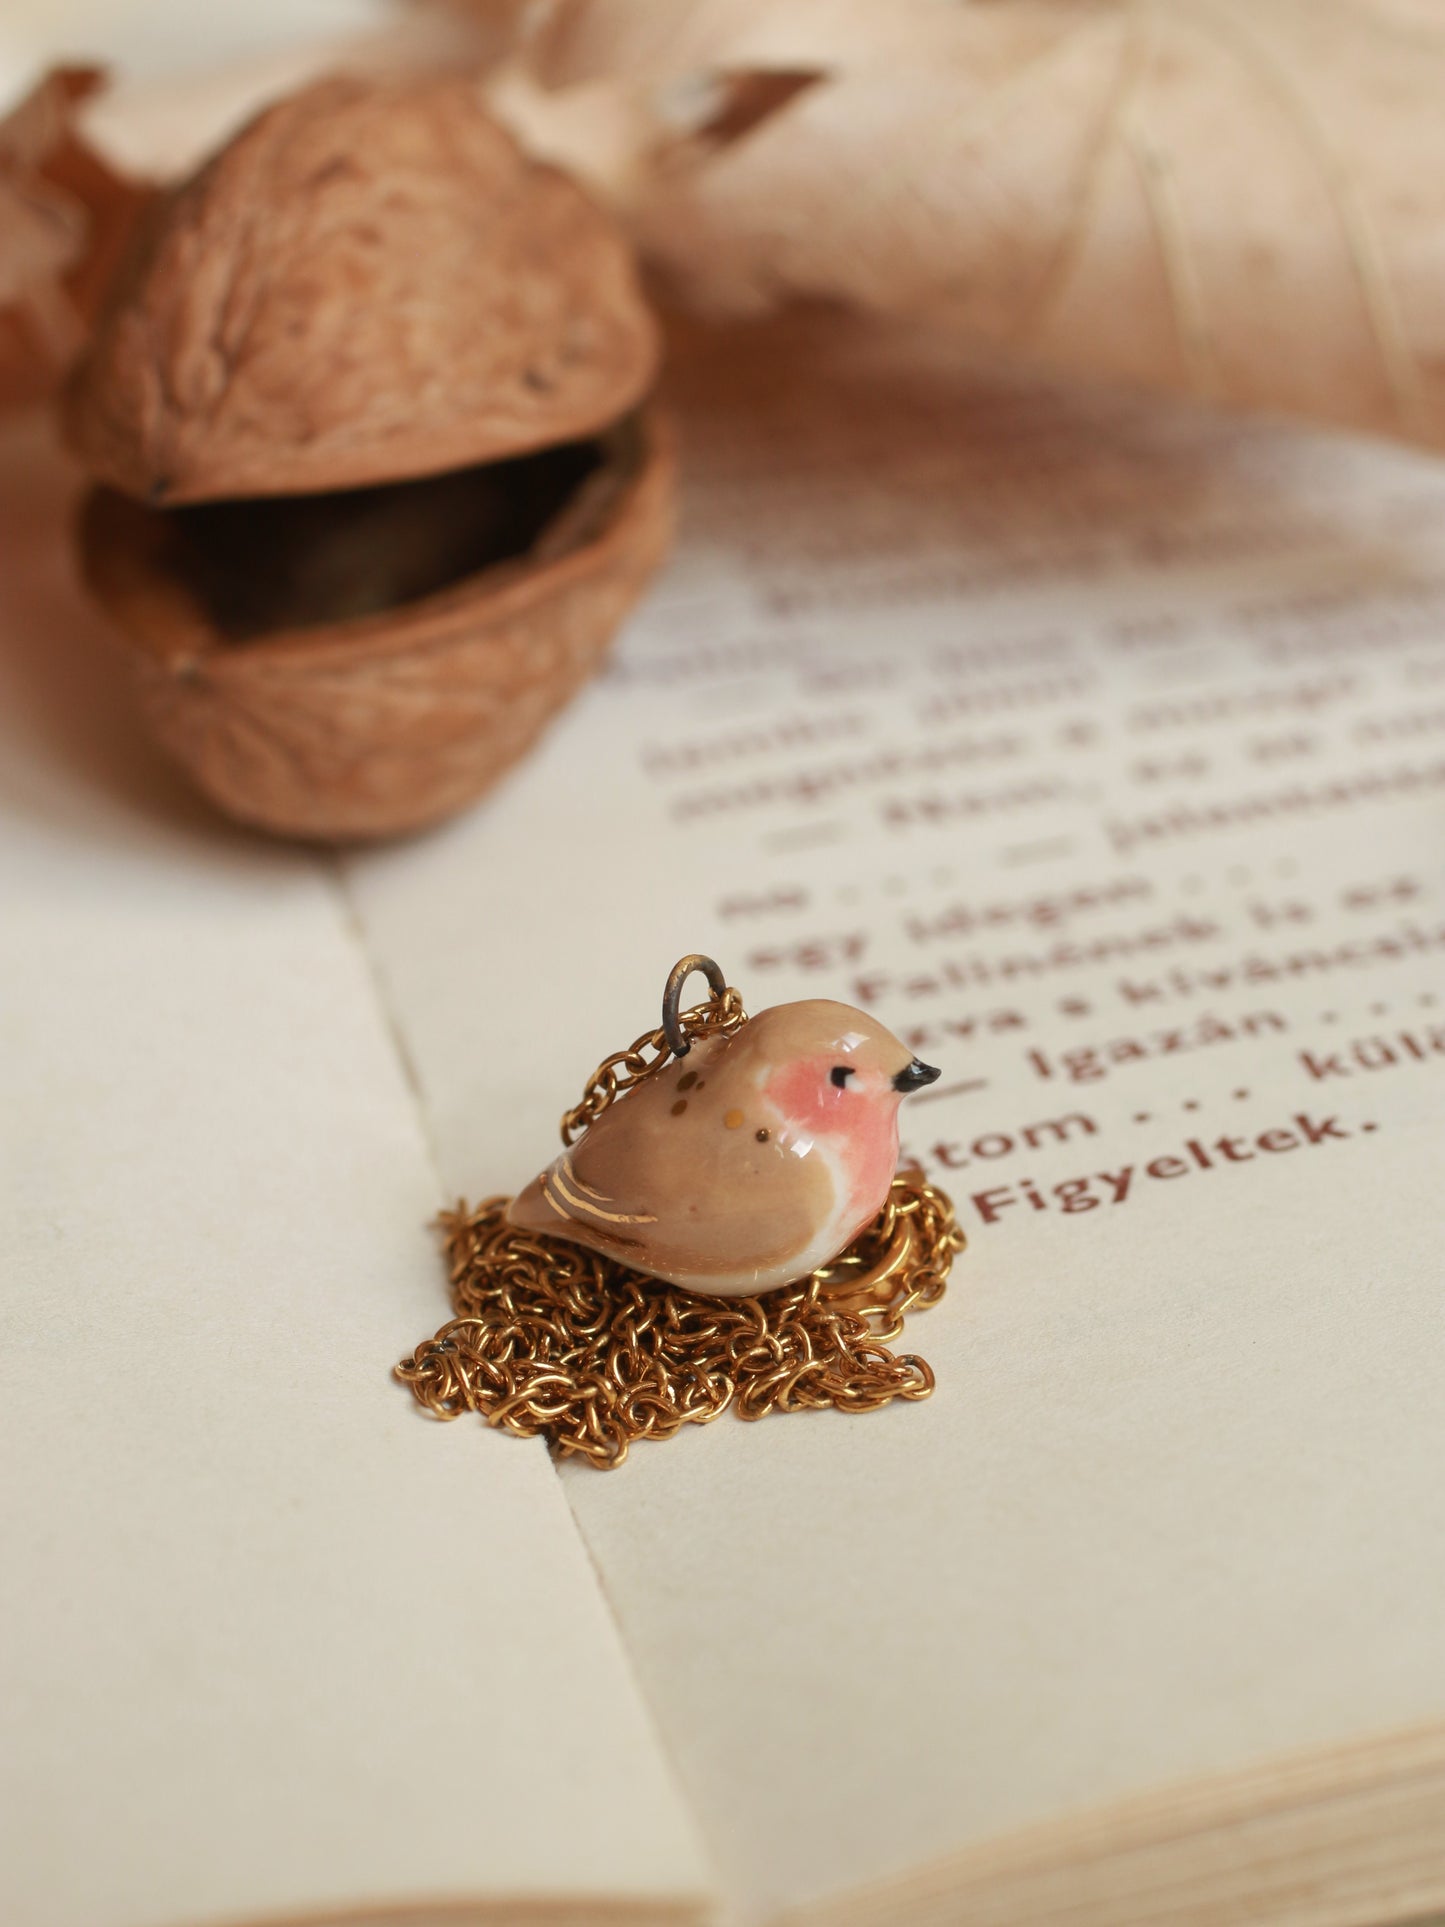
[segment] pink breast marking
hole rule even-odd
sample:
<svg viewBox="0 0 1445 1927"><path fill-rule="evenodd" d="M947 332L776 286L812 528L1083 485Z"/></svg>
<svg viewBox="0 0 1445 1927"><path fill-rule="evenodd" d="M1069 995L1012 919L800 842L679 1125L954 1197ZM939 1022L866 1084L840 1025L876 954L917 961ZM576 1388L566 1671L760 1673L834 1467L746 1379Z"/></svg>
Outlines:
<svg viewBox="0 0 1445 1927"><path fill-rule="evenodd" d="M887 1194L897 1164L899 1141L896 1102L890 1096L834 1087L827 1074L832 1063L803 1059L778 1067L766 1081L766 1097L797 1132L829 1141L831 1165L845 1178L849 1208L861 1224L879 1208Z"/></svg>

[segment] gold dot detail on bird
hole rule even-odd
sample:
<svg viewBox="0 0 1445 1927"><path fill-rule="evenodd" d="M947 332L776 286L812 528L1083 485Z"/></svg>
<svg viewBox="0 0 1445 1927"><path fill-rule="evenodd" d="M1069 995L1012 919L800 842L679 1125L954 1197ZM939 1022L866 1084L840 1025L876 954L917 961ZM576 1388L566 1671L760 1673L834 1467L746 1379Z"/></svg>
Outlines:
<svg viewBox="0 0 1445 1927"><path fill-rule="evenodd" d="M963 1240L948 1198L915 1170L896 1171L898 1101L938 1076L864 1013L819 1000L776 1007L751 1020L711 959L687 957L670 973L661 1026L603 1062L560 1125L565 1153L518 1196L442 1213L455 1316L395 1369L422 1407L441 1420L469 1411L519 1436L545 1436L559 1457L578 1455L603 1470L622 1464L635 1438L662 1438L733 1409L742 1419L827 1406L855 1413L930 1395L934 1375L922 1358L890 1352L908 1312L938 1303ZM734 1091L771 1119L741 1142L707 1130ZM695 1049L715 1085L708 1102L669 1101L675 1088L698 1098L706 1082L695 1067L666 1085L657 1072ZM694 968L704 970L714 995L684 1013L679 991ZM744 1123L743 1109L721 1110L729 1133Z"/></svg>

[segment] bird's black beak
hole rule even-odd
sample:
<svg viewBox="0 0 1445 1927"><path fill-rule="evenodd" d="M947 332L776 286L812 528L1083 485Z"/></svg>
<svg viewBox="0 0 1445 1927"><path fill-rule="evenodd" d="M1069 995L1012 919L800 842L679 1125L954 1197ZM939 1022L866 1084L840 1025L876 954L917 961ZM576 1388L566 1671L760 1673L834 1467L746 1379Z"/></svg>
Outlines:
<svg viewBox="0 0 1445 1927"><path fill-rule="evenodd" d="M912 1093L935 1082L942 1074L939 1069L914 1058L910 1064L896 1074L892 1081L894 1089L903 1094Z"/></svg>

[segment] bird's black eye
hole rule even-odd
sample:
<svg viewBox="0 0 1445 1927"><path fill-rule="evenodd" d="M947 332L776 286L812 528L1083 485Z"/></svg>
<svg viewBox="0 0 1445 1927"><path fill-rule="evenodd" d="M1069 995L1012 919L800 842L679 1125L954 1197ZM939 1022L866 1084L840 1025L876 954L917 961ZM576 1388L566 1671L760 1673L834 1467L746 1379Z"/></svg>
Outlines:
<svg viewBox="0 0 1445 1927"><path fill-rule="evenodd" d="M832 1068L830 1075L831 1084L840 1089L845 1088L849 1078L855 1074L853 1066L838 1065Z"/></svg>

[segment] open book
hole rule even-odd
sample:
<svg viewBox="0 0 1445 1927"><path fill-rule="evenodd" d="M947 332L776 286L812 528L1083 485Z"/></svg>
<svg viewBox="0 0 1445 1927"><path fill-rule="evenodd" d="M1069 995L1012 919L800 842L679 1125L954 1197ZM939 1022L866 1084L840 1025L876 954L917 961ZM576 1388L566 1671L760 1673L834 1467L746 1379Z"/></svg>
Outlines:
<svg viewBox="0 0 1445 1927"><path fill-rule="evenodd" d="M484 806L427 839L338 859L256 841L215 821L144 749L65 552L73 479L37 421L8 427L0 454L0 964L5 1293L3 1918L57 1927L177 1927L268 1919L1098 1923L1402 1921L1445 1901L1445 470L1410 454L1144 404L966 379L927 349L804 321L676 340L671 381L686 474L680 549L601 679ZM870 1008L945 1075L904 1110L905 1149L954 1195L969 1242L944 1302L908 1330L939 1376L929 1403L692 1428L603 1475L464 1420L427 1422L389 1368L448 1315L434 1208L521 1185L554 1154L556 1121L597 1059L653 1023L667 967L694 948L716 955L751 1007L822 993Z"/></svg>

